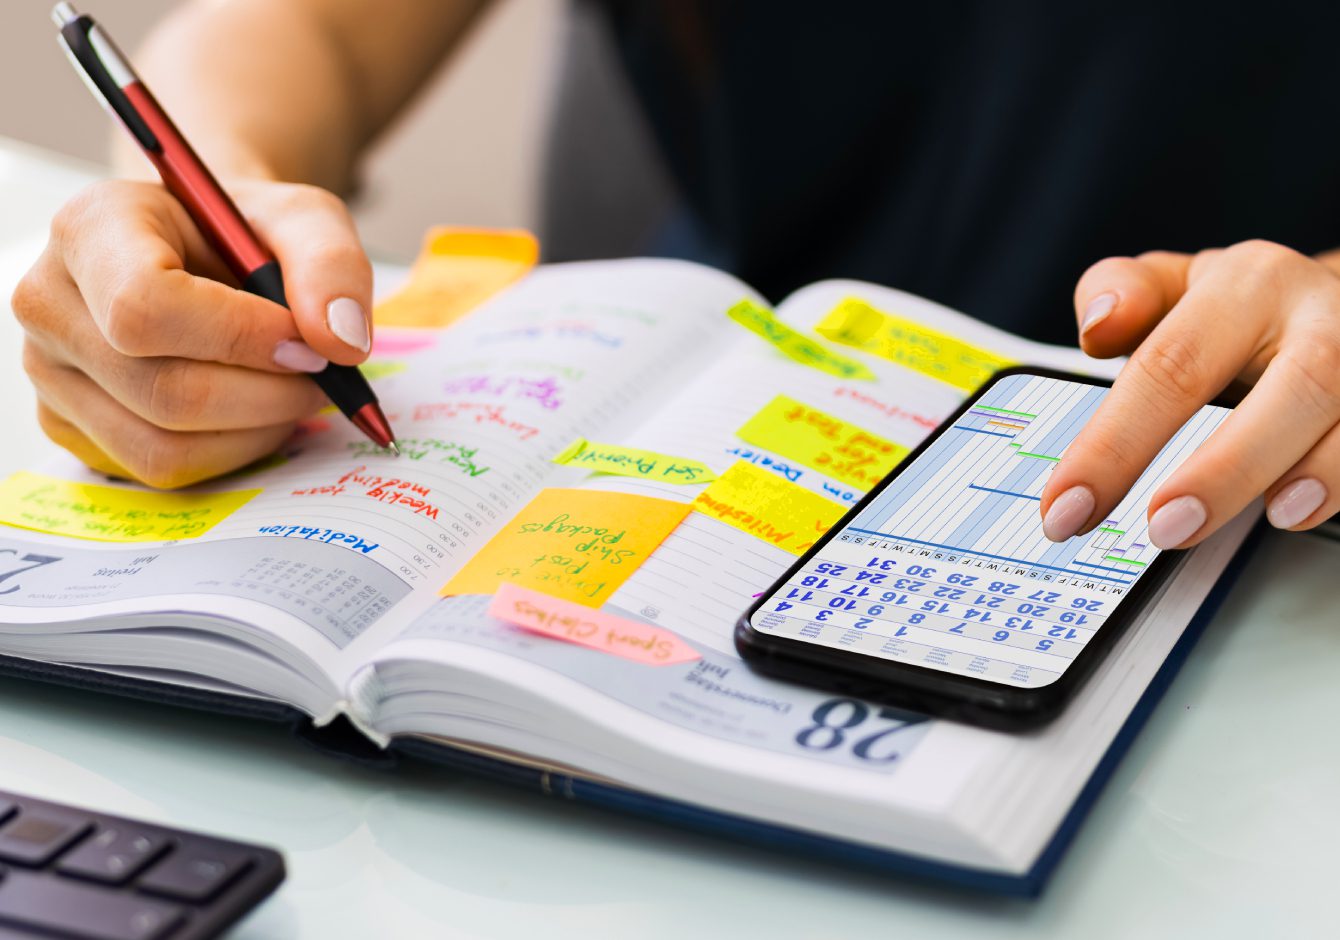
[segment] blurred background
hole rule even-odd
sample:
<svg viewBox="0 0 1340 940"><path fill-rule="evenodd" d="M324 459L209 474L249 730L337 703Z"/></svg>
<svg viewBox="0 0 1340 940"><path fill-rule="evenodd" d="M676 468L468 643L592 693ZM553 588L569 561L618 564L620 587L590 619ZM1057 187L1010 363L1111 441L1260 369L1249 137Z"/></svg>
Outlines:
<svg viewBox="0 0 1340 940"><path fill-rule="evenodd" d="M426 227L439 223L528 228L557 243L565 257L620 253L646 226L665 200L656 181L616 174L613 180L600 163L621 167L654 166L618 71L593 18L565 0L497 0L463 47L406 114L380 142L366 164L362 188L354 207L364 240L374 254L388 258L411 258ZM115 126L101 114L60 52L49 13L53 0L4 0L0 20L0 135L85 161L103 163ZM76 7L99 18L131 57L152 24L179 0L87 0ZM591 213L622 206L623 225L594 226L595 214L575 225L546 224L555 191L568 204L578 201ZM646 203L642 216L629 221L629 204ZM597 229L607 234L604 244L582 239ZM550 133L570 128L579 121L583 133ZM596 191L582 195L585 184Z"/></svg>

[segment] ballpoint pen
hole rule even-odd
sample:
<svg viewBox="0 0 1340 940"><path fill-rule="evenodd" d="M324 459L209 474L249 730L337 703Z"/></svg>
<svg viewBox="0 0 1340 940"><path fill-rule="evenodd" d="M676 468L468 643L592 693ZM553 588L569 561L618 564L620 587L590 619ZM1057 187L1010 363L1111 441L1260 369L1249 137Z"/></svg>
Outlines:
<svg viewBox="0 0 1340 940"><path fill-rule="evenodd" d="M242 289L287 307L281 271L274 255L261 242L232 201L104 31L89 16L78 13L69 3L56 4L51 16L60 29L61 45L91 91L126 128L162 177L164 185L182 205L234 274ZM356 367L329 363L322 371L311 376L338 409L373 442L398 454L394 435L371 387Z"/></svg>

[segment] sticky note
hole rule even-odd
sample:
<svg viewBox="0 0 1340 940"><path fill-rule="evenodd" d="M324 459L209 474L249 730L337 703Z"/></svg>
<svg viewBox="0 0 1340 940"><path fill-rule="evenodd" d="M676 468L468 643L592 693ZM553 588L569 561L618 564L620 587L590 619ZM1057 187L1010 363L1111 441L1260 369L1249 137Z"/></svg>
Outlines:
<svg viewBox="0 0 1340 940"><path fill-rule="evenodd" d="M881 311L856 298L847 298L838 304L814 329L822 335L836 342L865 350L967 392L976 391L994 371L1016 364L1011 360L905 318Z"/></svg>
<svg viewBox="0 0 1340 940"><path fill-rule="evenodd" d="M67 481L27 472L18 472L0 483L0 523L53 534L88 539L123 542L176 540L196 537L208 531L263 491L258 489L211 493L161 492Z"/></svg>
<svg viewBox="0 0 1340 940"><path fill-rule="evenodd" d="M638 495L567 488L549 488L542 491L469 560L463 569L443 587L441 594L493 594L502 583L511 583L595 608L604 602L648 557L689 512L688 504Z"/></svg>
<svg viewBox="0 0 1340 940"><path fill-rule="evenodd" d="M529 631L644 664L656 666L689 662L702 658L700 654L671 632L511 584L504 584L496 592L488 610L490 616L518 625Z"/></svg>
<svg viewBox="0 0 1340 940"><path fill-rule="evenodd" d="M821 343L807 337L776 319L772 311L749 300L742 300L728 310L727 314L731 319L768 341L783 354L795 361L818 369L829 374L848 379L875 380L874 374L863 364L834 352Z"/></svg>
<svg viewBox="0 0 1340 940"><path fill-rule="evenodd" d="M445 327L527 273L538 260L538 241L527 232L440 227L429 230L420 254L412 267L408 284L398 292L375 307L374 322L377 326L431 328Z"/></svg>
<svg viewBox="0 0 1340 940"><path fill-rule="evenodd" d="M557 464L583 467L593 471L679 484L702 483L717 479L711 468L700 462L635 448L596 443L579 438L551 460Z"/></svg>
<svg viewBox="0 0 1340 940"><path fill-rule="evenodd" d="M376 358L412 355L434 347L438 343L439 336L438 332L415 329L387 329L377 329L371 350L372 356Z"/></svg>
<svg viewBox="0 0 1340 940"><path fill-rule="evenodd" d="M909 449L784 395L778 395L736 432L741 440L803 464L844 483L868 490L887 474L908 453Z"/></svg>
<svg viewBox="0 0 1340 940"><path fill-rule="evenodd" d="M408 368L405 362L382 360L370 360L363 363L358 367L360 371L368 381L374 381L403 372Z"/></svg>
<svg viewBox="0 0 1340 940"><path fill-rule="evenodd" d="M741 461L734 464L703 492L699 493L692 505L694 510L717 519L796 555L803 553L845 513L843 507L796 484L747 462Z"/></svg>

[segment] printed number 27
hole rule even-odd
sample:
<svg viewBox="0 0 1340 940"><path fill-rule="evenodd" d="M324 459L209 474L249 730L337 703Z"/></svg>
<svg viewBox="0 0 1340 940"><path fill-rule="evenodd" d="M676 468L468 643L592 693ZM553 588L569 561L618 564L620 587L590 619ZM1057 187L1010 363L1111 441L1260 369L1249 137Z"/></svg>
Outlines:
<svg viewBox="0 0 1340 940"><path fill-rule="evenodd" d="M811 716L813 724L801 730L794 738L799 746L813 750L834 750L844 746L847 735L863 724L870 716L870 709L865 703L852 699L839 698L828 700L816 707ZM887 753L875 754L876 746L901 732L924 722L926 717L906 713L890 708L880 708L877 717L899 723L859 738L851 747L852 754L859 759L875 763L889 763L898 759L901 753L896 747Z"/></svg>
<svg viewBox="0 0 1340 940"><path fill-rule="evenodd" d="M61 558L30 553L23 555L19 561L31 563L0 572L0 584L20 573L62 560ZM12 593L19 590L19 585L16 584L6 589L0 589L0 595ZM0 549L0 555L8 554L17 556L17 549Z"/></svg>

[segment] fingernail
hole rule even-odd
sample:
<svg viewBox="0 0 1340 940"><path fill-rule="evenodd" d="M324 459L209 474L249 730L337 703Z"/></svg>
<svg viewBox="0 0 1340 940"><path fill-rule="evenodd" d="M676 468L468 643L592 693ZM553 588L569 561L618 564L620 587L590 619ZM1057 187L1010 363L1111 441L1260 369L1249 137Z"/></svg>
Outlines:
<svg viewBox="0 0 1340 940"><path fill-rule="evenodd" d="M1300 524L1320 508L1327 498L1327 489L1319 480L1312 478L1304 478L1293 482L1280 491L1270 502L1267 509L1268 520L1274 526L1281 529L1288 529Z"/></svg>
<svg viewBox="0 0 1340 940"><path fill-rule="evenodd" d="M1173 549L1186 542L1206 523L1207 511L1203 503L1197 497L1188 495L1173 499L1159 508L1150 520L1148 530L1149 539L1158 549Z"/></svg>
<svg viewBox="0 0 1340 940"><path fill-rule="evenodd" d="M352 298L342 297L330 302L327 307L327 322L333 334L343 342L363 352L368 352L370 345L370 336L367 317L362 306Z"/></svg>
<svg viewBox="0 0 1340 940"><path fill-rule="evenodd" d="M1043 530L1046 537L1053 542L1062 542L1075 535L1093 513L1095 502L1094 496L1087 486L1077 485L1065 491L1053 501L1043 519Z"/></svg>
<svg viewBox="0 0 1340 940"><path fill-rule="evenodd" d="M1084 334L1106 318L1115 308L1118 299L1116 294L1112 292L1103 292L1091 300L1084 311L1080 326L1080 335Z"/></svg>
<svg viewBox="0 0 1340 940"><path fill-rule="evenodd" d="M329 362L313 350L304 342L290 340L280 342L275 348L273 354L273 361L281 367L301 372L314 373L323 371Z"/></svg>

